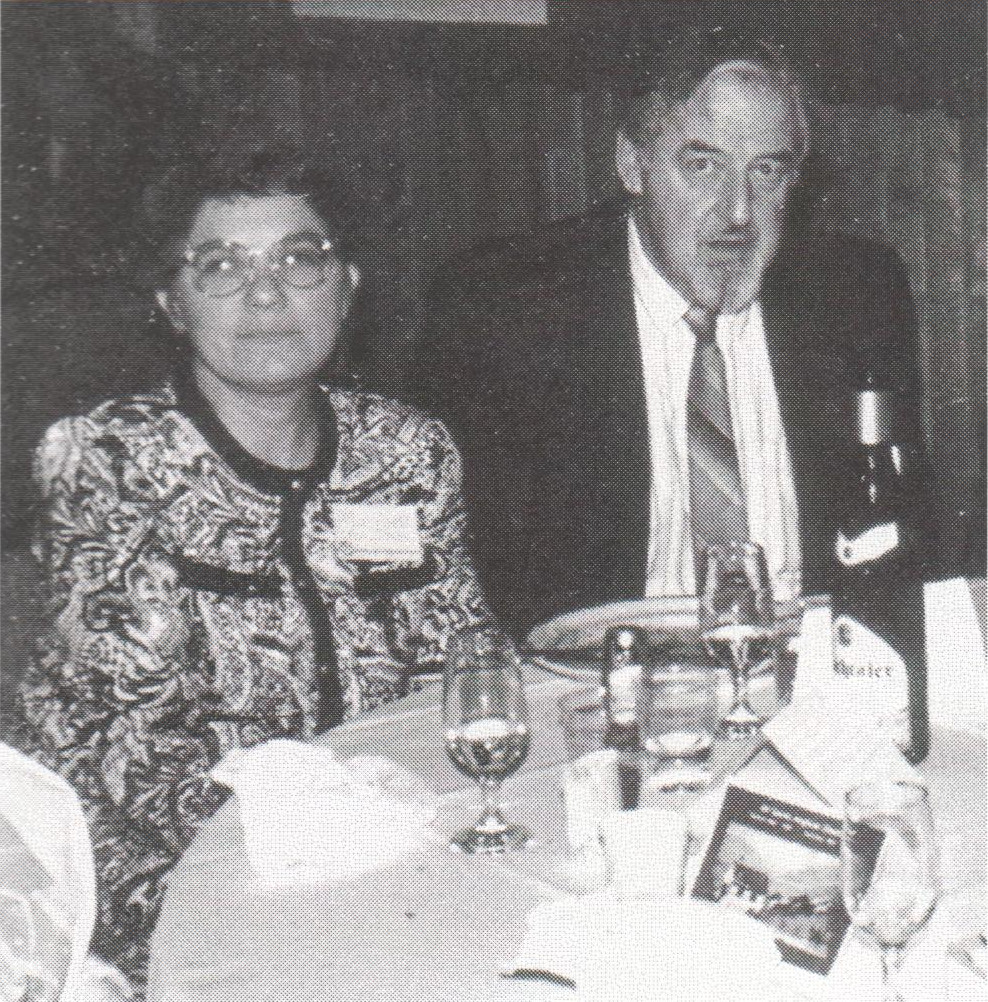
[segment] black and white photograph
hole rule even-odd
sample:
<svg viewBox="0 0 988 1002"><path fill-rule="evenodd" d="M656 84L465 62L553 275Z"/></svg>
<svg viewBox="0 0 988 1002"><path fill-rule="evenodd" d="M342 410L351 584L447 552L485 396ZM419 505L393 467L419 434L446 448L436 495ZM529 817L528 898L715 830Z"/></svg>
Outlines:
<svg viewBox="0 0 988 1002"><path fill-rule="evenodd" d="M850 923L843 903L840 864L841 821L731 785L726 790L723 807L692 892L694 897L735 909L773 927L778 933L776 944L785 960L820 974L828 974ZM882 843L881 834L875 830L870 864L873 869Z"/></svg>
<svg viewBox="0 0 988 1002"><path fill-rule="evenodd" d="M628 959L649 949L647 914L684 930L704 911L689 894L704 857L704 897L733 912L720 959L698 952L680 996L772 999L769 972L735 960L766 921L825 970L849 917L840 998L964 1002L984 995L988 686L986 570L986 8L975 0L1 0L2 329L0 350L0 1001L20 1002L234 1002L247 999L580 1002L608 982L615 1000L669 995ZM822 856L737 823L716 835L708 802L758 772L759 787L786 804L794 787L835 821ZM839 780L822 786L771 754L771 720L788 708L799 748L826 747ZM556 901L569 921L543 946L548 970L515 973L511 958ZM613 948L584 982L566 954L605 915ZM888 866L867 867L860 833L876 830L891 847ZM698 739L705 754L691 784L679 783ZM646 737L657 719L667 740L662 761ZM826 725L869 740L828 743Z"/></svg>

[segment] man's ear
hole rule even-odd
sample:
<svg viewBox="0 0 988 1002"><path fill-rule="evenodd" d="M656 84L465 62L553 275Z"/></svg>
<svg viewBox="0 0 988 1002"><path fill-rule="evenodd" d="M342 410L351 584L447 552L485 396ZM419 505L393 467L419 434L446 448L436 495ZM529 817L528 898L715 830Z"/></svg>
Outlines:
<svg viewBox="0 0 988 1002"><path fill-rule="evenodd" d="M635 143L627 137L623 130L617 132L616 143L615 160L618 173L625 189L630 195L642 195L642 173L638 149Z"/></svg>
<svg viewBox="0 0 988 1002"><path fill-rule="evenodd" d="M357 265L349 263L347 267L351 285L351 290L355 291L359 285L361 280L361 272Z"/></svg>

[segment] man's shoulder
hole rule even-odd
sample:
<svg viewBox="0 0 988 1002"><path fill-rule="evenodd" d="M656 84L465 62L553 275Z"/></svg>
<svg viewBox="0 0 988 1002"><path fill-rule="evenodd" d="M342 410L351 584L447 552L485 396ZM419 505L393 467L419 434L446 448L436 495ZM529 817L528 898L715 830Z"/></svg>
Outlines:
<svg viewBox="0 0 988 1002"><path fill-rule="evenodd" d="M776 260L775 273L791 281L794 277L816 281L831 281L842 278L867 278L876 274L886 275L890 271L901 271L901 262L894 248L872 239L836 231L825 230L796 235L785 242Z"/></svg>
<svg viewBox="0 0 988 1002"><path fill-rule="evenodd" d="M626 210L622 205L610 204L597 210L487 241L473 248L444 266L438 273L434 288L439 293L452 291L496 297L507 291L517 291L529 287L543 291L560 281L569 282L581 279L590 263L619 245L626 230Z"/></svg>

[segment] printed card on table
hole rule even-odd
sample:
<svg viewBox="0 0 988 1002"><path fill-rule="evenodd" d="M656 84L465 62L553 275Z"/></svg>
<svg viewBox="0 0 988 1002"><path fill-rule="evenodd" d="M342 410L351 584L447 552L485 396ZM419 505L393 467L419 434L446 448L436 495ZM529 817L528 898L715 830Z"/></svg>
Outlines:
<svg viewBox="0 0 988 1002"><path fill-rule="evenodd" d="M782 960L816 974L826 975L832 967L850 924L842 899L840 861L841 820L729 784L724 797L723 805L692 891L692 897L713 902L741 912L772 927ZM883 836L876 830L873 841L876 860Z"/></svg>
<svg viewBox="0 0 988 1002"><path fill-rule="evenodd" d="M846 792L862 782L876 780L917 781L918 775L894 743L892 730L874 725L864 727L857 717L837 712L831 701L818 697L791 704L763 726L763 734L806 784L838 810L841 806Z"/></svg>

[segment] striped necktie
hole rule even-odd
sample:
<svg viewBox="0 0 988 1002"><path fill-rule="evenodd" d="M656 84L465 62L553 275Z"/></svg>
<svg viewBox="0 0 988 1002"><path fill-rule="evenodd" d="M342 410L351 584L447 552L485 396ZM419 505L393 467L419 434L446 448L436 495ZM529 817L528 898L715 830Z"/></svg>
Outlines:
<svg viewBox="0 0 988 1002"><path fill-rule="evenodd" d="M733 432L724 360L716 339L716 314L698 307L691 307L683 317L697 337L687 394L687 433L692 531L697 584L699 588L705 569L704 555L707 546L732 540L747 540L749 535L744 493Z"/></svg>

